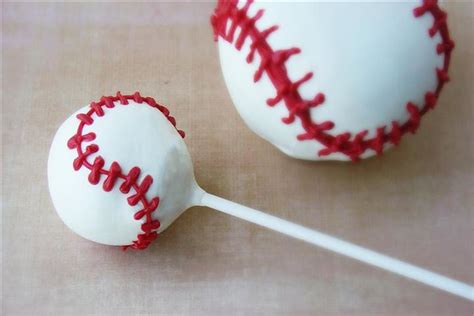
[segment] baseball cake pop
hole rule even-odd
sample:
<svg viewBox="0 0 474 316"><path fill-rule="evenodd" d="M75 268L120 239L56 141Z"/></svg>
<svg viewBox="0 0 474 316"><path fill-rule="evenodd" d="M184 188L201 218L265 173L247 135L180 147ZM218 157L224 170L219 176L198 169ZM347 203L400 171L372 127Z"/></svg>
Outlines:
<svg viewBox="0 0 474 316"><path fill-rule="evenodd" d="M157 238L158 234L165 229L188 208L194 205L207 206L318 246L466 298L474 300L474 291L471 286L325 234L221 198L203 191L195 182L191 159L183 140L184 132L176 128L176 120L165 107L150 97L142 97L138 92L131 95L118 93L114 96L103 97L98 101L82 108L67 119L57 131L51 147L48 162L48 180L51 197L58 214L69 228L84 238L103 244L136 249L145 249Z"/></svg>
<svg viewBox="0 0 474 316"><path fill-rule="evenodd" d="M379 154L393 145L397 145L406 133L415 133L424 114L434 108L444 84L449 80L448 69L454 43L449 34L446 14L434 0L400 1L357 1L335 2L330 1L290 2L219 0L211 19L215 37L218 44L222 72L234 105L245 122L252 130L290 156L310 160L357 160Z"/></svg>
<svg viewBox="0 0 474 316"><path fill-rule="evenodd" d="M153 98L142 98L139 93L127 97L118 93L113 97L105 97L80 110L65 121L56 134L51 148L48 166L49 185L53 200L59 215L73 231L93 241L110 245L128 245L134 248L145 248L156 238L157 233L165 229L187 208L192 205L200 191L195 183L192 165L187 148L183 140L184 132L175 128L175 120L164 106L157 104ZM153 216L159 205L159 216ZM160 196L167 196L161 201Z"/></svg>

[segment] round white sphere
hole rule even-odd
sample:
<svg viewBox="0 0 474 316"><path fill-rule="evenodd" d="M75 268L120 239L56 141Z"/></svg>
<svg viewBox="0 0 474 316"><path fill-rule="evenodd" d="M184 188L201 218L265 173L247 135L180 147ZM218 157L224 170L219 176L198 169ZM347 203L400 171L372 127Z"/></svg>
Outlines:
<svg viewBox="0 0 474 316"><path fill-rule="evenodd" d="M48 178L50 193L57 212L66 225L75 232L85 238L100 243L110 245L131 245L136 248L145 248L150 242L138 242L137 236L141 234L150 235L163 231L185 210L192 204L193 195L199 190L194 179L192 164L186 145L181 136L165 114L156 107L150 105L140 97L135 94L127 100L128 104L124 105L115 97L110 97L114 107L105 106L104 99L97 103L103 113L101 117L91 110L91 106L84 107L68 118L57 131L50 150L48 165ZM119 177L109 180L107 193L105 183L111 175L113 161L119 165L121 172L116 172L126 176L134 166L140 168L140 174L127 193L121 191L121 185L127 180ZM136 188L142 185L146 176L152 177L152 183L135 205L127 200L138 192ZM77 141L78 128L81 123L77 116L87 114L93 121L88 124L83 124L81 135L94 134L96 138ZM136 220L136 213L143 209L156 198L160 198L158 207L150 213L151 219L146 216ZM98 150L86 156L83 163L73 167L79 156L78 147L85 154L89 145L97 146ZM94 162L99 156L103 158L102 174L94 181L92 173ZM141 224L152 222L154 227L145 234ZM161 225L156 229L157 220Z"/></svg>
<svg viewBox="0 0 474 316"><path fill-rule="evenodd" d="M449 37L445 20L441 20L443 13L437 4L420 1L370 2L350 1L346 2L318 1L309 2L243 1L219 2L211 21L215 31L224 78L234 105L245 122L253 131L292 157L310 160L354 160L371 156L397 143L399 134L416 131L418 117L428 110L426 103L434 103L444 82L453 43ZM315 100L316 106L303 108L293 117L289 114L291 108L296 109L299 102ZM281 61L281 52L289 49L294 54ZM281 93L282 99L269 106L267 101ZM311 126L298 115L308 114ZM307 80L298 86L293 84L307 75ZM358 133L363 145L358 147L356 137ZM316 132L310 132L313 126L319 126ZM435 29L428 33L437 24L441 30Z"/></svg>

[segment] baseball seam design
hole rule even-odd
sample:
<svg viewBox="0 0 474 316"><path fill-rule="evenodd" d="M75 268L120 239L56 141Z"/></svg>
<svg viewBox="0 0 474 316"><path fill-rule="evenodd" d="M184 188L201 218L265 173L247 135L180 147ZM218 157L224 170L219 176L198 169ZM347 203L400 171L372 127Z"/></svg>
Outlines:
<svg viewBox="0 0 474 316"><path fill-rule="evenodd" d="M68 140L67 145L69 149L76 149L77 155L73 162L73 167L76 171L83 167L90 170L88 181L94 185L99 184L101 176L106 176L103 186L103 191L110 192L118 180L123 180L119 188L122 193L126 195L132 191L131 195L127 197L127 201L130 206L136 206L139 202L143 208L134 214L134 220L140 220L145 216L145 222L140 226L143 233L137 234L137 240L133 241L131 245L123 246L124 250L128 248L139 249L146 249L158 235L156 231L160 226L160 221L152 219L152 213L158 208L160 200L158 196L154 197L150 200L145 197L154 179L150 175L146 175L140 184L138 182L141 170L138 166L132 167L126 175L118 162L114 161L110 164L109 169L105 168L105 159L98 154L92 163L88 160L90 155L99 151L99 145L92 143L86 146L84 151L82 147L83 143L89 143L96 139L96 135L93 131L85 134L83 132L85 126L91 126L96 118L103 117L105 114L103 107L112 109L116 106L114 102L119 101L121 105L125 106L129 104L127 100L132 100L140 104L146 104L158 110L165 115L165 116L176 129L176 122L175 118L171 116L167 108L159 104L152 97L143 97L137 92L132 95L123 95L119 92L114 96L102 97L99 102L91 102L89 110L85 113L81 113L76 116L80 122L76 133ZM182 130L177 130L180 135L184 138L185 134Z"/></svg>
<svg viewBox="0 0 474 316"><path fill-rule="evenodd" d="M272 107L283 100L289 112L288 117L282 118L283 123L290 124L294 122L295 118L299 118L305 132L297 136L298 141L315 140L326 147L317 152L319 156L326 156L335 153L341 153L347 156L353 161L359 160L361 155L368 149L374 150L378 155L382 154L385 142L398 145L402 136L409 132L414 134L418 128L422 116L435 106L440 93L445 83L449 81L448 72L451 54L455 44L450 37L447 25L447 14L438 7L437 0L423 0L421 5L413 10L415 18L431 13L435 21L427 33L432 37L439 33L443 41L436 46L437 54L444 54L443 68L435 68L438 82L436 89L425 93L425 103L420 109L410 101L405 105L409 116L408 120L402 124L392 120L391 129L387 132L388 126L377 127L375 138L365 139L369 130L363 130L353 135L348 132L338 134L333 136L328 133L335 125L333 121L316 122L311 119L310 109L324 104L325 98L324 93L319 93L311 100L305 100L301 96L297 88L313 77L313 72L309 72L299 80L293 82L288 75L285 63L293 55L298 54L302 51L296 47L280 50L274 50L267 41L267 37L277 30L278 26L274 25L262 31L255 26L256 22L263 16L264 10L260 9L252 18L247 13L254 0L248 0L240 10L237 6L239 0L219 0L216 8L210 20L214 30L214 38L216 42L219 36L224 40L234 45L237 50L241 50L246 39L251 38L250 51L246 59L247 63L251 63L256 53L260 56L260 64L254 75L253 81L257 83L265 72L276 90L276 96L268 99L267 104ZM234 41L235 34L238 26L241 30L236 40Z"/></svg>

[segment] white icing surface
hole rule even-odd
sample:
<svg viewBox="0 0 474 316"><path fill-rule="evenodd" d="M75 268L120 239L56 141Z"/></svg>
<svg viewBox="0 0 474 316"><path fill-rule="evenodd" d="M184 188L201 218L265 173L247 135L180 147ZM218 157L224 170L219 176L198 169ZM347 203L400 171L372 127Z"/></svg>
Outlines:
<svg viewBox="0 0 474 316"><path fill-rule="evenodd" d="M106 116L100 117L93 115L94 123L90 126L85 126L84 133L93 132L97 135L93 142L99 146L99 152L90 156L87 161L92 162L96 155L101 155L105 161L104 168L109 169L112 162L117 161L120 165L123 173L127 173L134 166L140 167L141 171L139 183L147 175L153 176L153 182L146 195L149 200L156 196L161 197L158 209L153 213L153 217L159 219L161 226L158 231L163 231L185 210L195 202L194 197L201 192L194 179L192 164L186 145L181 137L161 112L145 104L139 104L129 100L129 105L123 106L118 101L113 109L103 108ZM75 114L87 112L88 107L84 107L66 120L58 130L51 146L48 163L48 179L50 191L54 205L59 215L68 227L78 234L87 239L104 244L113 245L128 245L142 232L140 227L146 218L138 221L133 218L134 213L141 209L141 202L133 207L128 204L126 198L134 193L133 188L127 196L119 191L119 187L123 180L117 180L112 192L106 192L101 188L106 176L101 176L100 184L94 185L88 182L89 169L83 167L76 172L73 168L73 161L77 156L76 150L70 150L67 146L67 140L76 133L79 122ZM91 143L84 142L82 148Z"/></svg>
<svg viewBox="0 0 474 316"><path fill-rule="evenodd" d="M361 3L357 2L294 2L255 2L249 11L249 16L253 16L260 9L264 9L264 16L255 24L261 31L276 24L280 28L269 37L268 41L274 50L300 47L302 52L291 57L286 64L289 76L294 82L310 71L314 73L313 78L298 89L303 99L312 99L319 91L325 94L326 102L311 111L313 121L320 123L329 119L337 125L329 132L333 135L346 132L356 133L368 128L370 137L374 137L377 127L390 126L392 121L405 122L408 118L406 104L411 101L420 108L423 104L425 92L434 90L437 84L435 68L442 67L443 55L437 55L436 46L441 40L438 34L431 39L428 35L428 29L432 26L433 17L428 14L418 18L413 17L413 9L420 5L419 1ZM249 37L240 51L220 37L218 43L222 69L229 92L236 108L246 123L254 132L270 142L292 157L311 160L327 159L348 160L347 156L338 154L318 158L317 152L324 147L316 141L297 141L296 136L304 131L298 118L290 126L281 122L281 118L286 117L288 112L282 101L273 108L266 105L266 100L275 96L276 92L268 77L264 75L257 84L253 82L253 75L261 61L257 53L252 64L245 61L251 42ZM362 157L372 156L375 152L368 150Z"/></svg>

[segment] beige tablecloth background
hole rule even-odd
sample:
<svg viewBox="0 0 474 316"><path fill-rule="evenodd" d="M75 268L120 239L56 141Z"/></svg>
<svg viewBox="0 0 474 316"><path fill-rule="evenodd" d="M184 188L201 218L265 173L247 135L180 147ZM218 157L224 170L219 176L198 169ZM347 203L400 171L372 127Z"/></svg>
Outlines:
<svg viewBox="0 0 474 316"><path fill-rule="evenodd" d="M217 52L208 20L213 5L209 3L111 4L3 4L3 256L3 315L138 315L142 314L181 315L469 315L474 314L474 305L464 300L317 248L206 208L194 208L188 211L145 252L123 251L89 242L70 232L54 211L48 192L46 176L47 153L53 136L60 123L75 110L104 94L140 91L168 105L185 131L198 182L210 192L329 233L467 282L474 283L474 211L473 80L473 3L447 4L452 33L457 42L451 72L453 80L443 92L438 108L426 117L418 134L406 137L400 147L381 157L357 164L313 163L289 159L249 131L233 108L220 71Z"/></svg>

